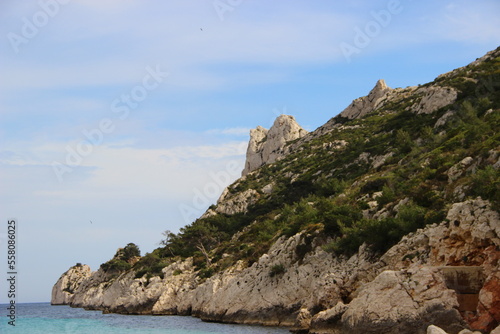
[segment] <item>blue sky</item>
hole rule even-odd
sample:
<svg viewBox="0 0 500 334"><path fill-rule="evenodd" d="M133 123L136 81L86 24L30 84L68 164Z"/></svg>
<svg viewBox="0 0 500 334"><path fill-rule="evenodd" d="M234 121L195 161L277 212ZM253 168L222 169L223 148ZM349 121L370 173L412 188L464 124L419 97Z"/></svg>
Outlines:
<svg viewBox="0 0 500 334"><path fill-rule="evenodd" d="M77 262L87 263L95 270L112 256L118 247L135 241L144 253L157 247L163 230L176 231L193 220L215 201L225 185L239 177L243 165L249 129L261 125L268 128L280 113L292 114L304 128L313 130L344 109L353 99L367 94L381 77L392 87L403 87L426 83L442 73L467 64L500 45L500 4L497 0L461 1L397 1L257 0L139 1L63 0L15 1L7 0L0 3L0 189L1 248L5 249L6 222L10 218L18 219L19 273L19 302L49 301L51 287L62 273ZM0 302L6 302L6 293L0 292ZM7 259L2 249L2 268Z"/></svg>

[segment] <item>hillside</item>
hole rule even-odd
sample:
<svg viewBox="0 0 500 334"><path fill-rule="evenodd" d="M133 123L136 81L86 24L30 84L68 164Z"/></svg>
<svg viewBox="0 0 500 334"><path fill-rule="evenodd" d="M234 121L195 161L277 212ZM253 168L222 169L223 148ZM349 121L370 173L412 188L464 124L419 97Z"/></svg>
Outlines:
<svg viewBox="0 0 500 334"><path fill-rule="evenodd" d="M281 115L269 130L259 127L252 131L243 176L225 189L218 201L201 217L175 234L167 232L162 247L141 257L134 244L129 244L94 273L85 264L70 268L54 286L52 303L129 314L192 314L205 320L290 326L310 333L424 333L428 325L435 324L454 334L467 327L491 332L500 322L500 270L500 224L498 211L500 207L500 48L466 66L440 76L422 86L392 89L381 79L368 95L355 100L341 113L313 132L304 131L291 116ZM453 284L454 277L464 277L466 284Z"/></svg>

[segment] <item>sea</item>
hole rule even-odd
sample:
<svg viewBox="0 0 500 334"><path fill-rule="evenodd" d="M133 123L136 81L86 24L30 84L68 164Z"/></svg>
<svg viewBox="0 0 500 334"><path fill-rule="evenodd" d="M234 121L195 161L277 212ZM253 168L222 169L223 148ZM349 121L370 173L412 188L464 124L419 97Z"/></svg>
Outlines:
<svg viewBox="0 0 500 334"><path fill-rule="evenodd" d="M96 334L107 333L126 334L130 333L161 334L276 334L291 333L285 328L212 323L204 322L197 318L186 316L160 316L105 314L99 311L88 311L67 306L53 306L48 303L28 303L26 304L16 304L15 326L9 325L7 305L0 305L2 314L0 328L0 334L14 333L31 334L57 334L61 333L68 334Z"/></svg>

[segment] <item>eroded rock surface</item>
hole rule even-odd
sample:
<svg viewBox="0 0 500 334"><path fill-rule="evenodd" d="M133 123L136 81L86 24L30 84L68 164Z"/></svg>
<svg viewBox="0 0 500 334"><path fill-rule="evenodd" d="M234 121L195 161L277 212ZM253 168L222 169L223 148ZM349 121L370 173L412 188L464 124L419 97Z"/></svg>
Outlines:
<svg viewBox="0 0 500 334"><path fill-rule="evenodd" d="M245 175L266 164L275 162L289 151L285 150L286 143L304 136L308 133L296 122L294 117L289 115L280 115L275 121L273 125L269 130L259 127L250 131L250 140L247 150L245 167L241 175Z"/></svg>

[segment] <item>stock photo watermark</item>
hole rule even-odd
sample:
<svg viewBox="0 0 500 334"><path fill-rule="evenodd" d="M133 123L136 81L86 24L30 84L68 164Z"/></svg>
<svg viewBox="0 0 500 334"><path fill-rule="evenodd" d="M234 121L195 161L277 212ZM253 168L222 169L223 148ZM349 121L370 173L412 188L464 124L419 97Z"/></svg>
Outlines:
<svg viewBox="0 0 500 334"><path fill-rule="evenodd" d="M7 37L13 50L17 55L20 51L20 46L28 44L31 40L37 36L42 28L46 26L50 21L53 18L59 13L62 5L68 4L71 0L39 0L37 5L41 8L29 17L23 17L19 33L11 32L7 33Z"/></svg>
<svg viewBox="0 0 500 334"><path fill-rule="evenodd" d="M81 165L85 157L89 156L93 152L95 147L99 146L104 142L105 136L111 134L116 128L117 119L106 117L101 119L95 128L82 130L82 134L84 138L74 145L68 145L65 147L66 153L64 161L53 161L51 164L54 172L60 183L63 182L64 175L73 171L73 169ZM139 107L140 103L146 99L151 91L156 90L170 73L160 70L160 65L156 65L154 69L148 65L145 69L147 73L143 78L141 84L135 86L128 92L113 100L110 107L111 111L118 119L122 121L128 118L131 111Z"/></svg>
<svg viewBox="0 0 500 334"><path fill-rule="evenodd" d="M8 219L6 226L7 231L5 239L6 249L5 247L6 255L6 261L7 265L6 276L7 287L6 295L8 302L6 309L7 313L6 316L8 325L14 327L16 326L17 315L16 304L17 299L18 263L18 245L17 241L18 223L16 219Z"/></svg>
<svg viewBox="0 0 500 334"><path fill-rule="evenodd" d="M232 180L237 179L241 174L241 160L232 159L226 163L223 170L216 172L210 172L208 173L210 180L202 187L193 188L193 196L190 204L179 204L178 208L185 223L188 224L198 218L201 210L205 209L219 197ZM237 150L239 152L245 152L248 143L241 143Z"/></svg>
<svg viewBox="0 0 500 334"><path fill-rule="evenodd" d="M339 45L342 53L348 63L351 63L353 56L360 53L364 49L368 47L372 42L375 39L381 34L383 30L389 26L395 16L399 15L403 10L404 8L400 0L390 0L387 4L386 9L382 9L377 11L371 11L370 14L372 20L368 21L363 27L357 26L354 27L354 37L351 43L343 42Z"/></svg>
<svg viewBox="0 0 500 334"><path fill-rule="evenodd" d="M245 1L243 0L217 0L213 1L213 6L218 16L221 21L224 21L226 13L231 12L232 12Z"/></svg>

